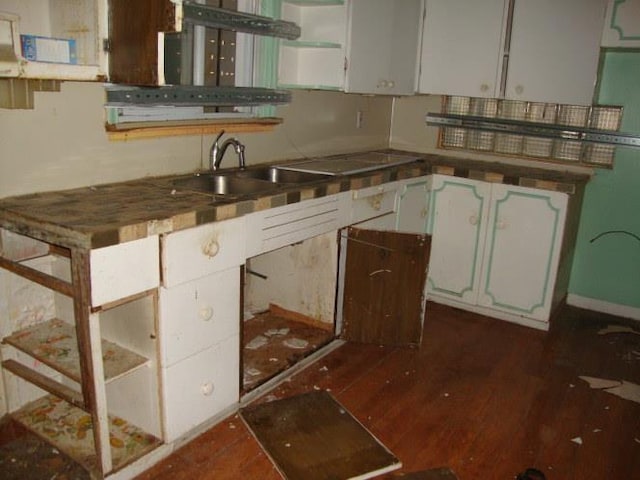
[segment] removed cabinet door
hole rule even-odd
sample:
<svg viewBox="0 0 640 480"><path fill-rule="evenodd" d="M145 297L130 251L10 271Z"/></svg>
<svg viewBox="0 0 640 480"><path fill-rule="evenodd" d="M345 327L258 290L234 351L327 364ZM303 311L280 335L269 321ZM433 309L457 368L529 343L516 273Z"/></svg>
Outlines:
<svg viewBox="0 0 640 480"><path fill-rule="evenodd" d="M430 252L430 236L384 231L376 231L348 228L348 240L346 260L343 315L343 338L357 342L400 346L404 345L419 346L421 342L425 300L425 281Z"/></svg>

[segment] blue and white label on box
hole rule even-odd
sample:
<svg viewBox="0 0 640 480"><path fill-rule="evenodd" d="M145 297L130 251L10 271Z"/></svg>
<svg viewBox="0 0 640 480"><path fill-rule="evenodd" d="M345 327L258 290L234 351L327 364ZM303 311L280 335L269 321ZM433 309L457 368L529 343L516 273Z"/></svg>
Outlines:
<svg viewBox="0 0 640 480"><path fill-rule="evenodd" d="M32 35L20 35L21 39L22 51L23 56L26 60L40 62L76 64L77 60L76 41L73 39L62 39Z"/></svg>

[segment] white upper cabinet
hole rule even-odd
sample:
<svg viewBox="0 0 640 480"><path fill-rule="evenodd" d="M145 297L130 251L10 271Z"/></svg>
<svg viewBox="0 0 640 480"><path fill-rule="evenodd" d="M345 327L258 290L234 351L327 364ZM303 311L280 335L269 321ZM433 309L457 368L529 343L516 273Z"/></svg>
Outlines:
<svg viewBox="0 0 640 480"><path fill-rule="evenodd" d="M3 52L0 62L0 77L13 77L61 80L100 80L106 76L106 55L103 49L103 39L107 37L107 27L106 0L0 0L0 46ZM23 50L20 35L31 35L29 51ZM13 58L6 58L11 48L14 52Z"/></svg>
<svg viewBox="0 0 640 480"><path fill-rule="evenodd" d="M605 20L601 44L603 47L626 48L640 48L640 0L609 0Z"/></svg>
<svg viewBox="0 0 640 480"><path fill-rule="evenodd" d="M488 0L482 3L471 0L426 0L426 14L423 33L419 89L421 93L445 94L478 97L491 97L554 103L591 104L597 72L600 40L604 18L606 0Z"/></svg>
<svg viewBox="0 0 640 480"><path fill-rule="evenodd" d="M281 19L292 21L300 25L302 33L300 39L293 41L282 41L280 49L278 83L281 88L305 88L339 90L353 93L406 95L415 93L415 74L418 55L422 0L283 0Z"/></svg>
<svg viewBox="0 0 640 480"><path fill-rule="evenodd" d="M349 25L347 43L346 82L344 91L356 93L371 93L401 95L409 95L415 93L415 75L418 52L420 23L422 4L421 0L352 0L349 4Z"/></svg>
<svg viewBox="0 0 640 480"><path fill-rule="evenodd" d="M500 90L500 73L502 62L501 52L504 41L507 5L507 0L487 0L480 2L472 0L426 0L426 10L423 31L419 81L419 92L424 93L443 94L476 97L497 97Z"/></svg>
<svg viewBox="0 0 640 480"><path fill-rule="evenodd" d="M513 23L510 46L505 96L511 99L570 104L591 104L596 81L599 56L599 47L605 9L606 0L516 0L513 15Z"/></svg>

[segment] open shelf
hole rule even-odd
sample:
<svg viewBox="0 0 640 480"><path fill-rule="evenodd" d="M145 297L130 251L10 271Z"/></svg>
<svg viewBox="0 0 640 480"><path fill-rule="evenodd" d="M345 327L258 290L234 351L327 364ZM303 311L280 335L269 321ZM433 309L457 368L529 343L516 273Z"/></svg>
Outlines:
<svg viewBox="0 0 640 480"><path fill-rule="evenodd" d="M31 356L69 378L79 383L81 382L80 364L75 329L72 325L59 319L56 318L16 332L9 336L4 338L3 342L16 348ZM101 343L104 366L105 381L109 382L147 363L149 360L116 344L103 339Z"/></svg>
<svg viewBox="0 0 640 480"><path fill-rule="evenodd" d="M91 416L82 410L52 395L48 395L26 405L19 410L12 413L12 417L23 426L54 446L92 473L99 476L98 461L94 446L92 422ZM119 417L109 416L109 430L111 453L113 461L113 470L117 470L129 464L153 450L161 444L160 440Z"/></svg>

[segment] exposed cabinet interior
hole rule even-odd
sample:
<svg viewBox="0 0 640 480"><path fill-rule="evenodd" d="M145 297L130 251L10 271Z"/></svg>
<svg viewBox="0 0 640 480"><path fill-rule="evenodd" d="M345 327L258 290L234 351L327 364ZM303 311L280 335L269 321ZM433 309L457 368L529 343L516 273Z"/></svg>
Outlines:
<svg viewBox="0 0 640 480"><path fill-rule="evenodd" d="M283 0L282 5L281 18L298 24L301 28L302 33L299 39L290 41L286 40L281 41L278 68L278 83L281 88L309 88L342 90L344 86L344 78L347 18L347 9L344 0Z"/></svg>
<svg viewBox="0 0 640 480"><path fill-rule="evenodd" d="M334 338L335 301L338 259L337 234L333 231L247 259L245 268L243 340L243 391L252 390L328 343Z"/></svg>
<svg viewBox="0 0 640 480"><path fill-rule="evenodd" d="M9 297L9 318L2 325L2 359L9 411L14 419L78 462L93 475L100 476L127 465L160 445L162 434L156 353L156 294L133 283L125 282L130 288L122 297L101 304L91 303L86 287L90 285L90 270L101 262L74 248L65 248L2 230L2 254L0 266L11 273L4 272L8 289L16 294ZM127 268L121 264L117 268L123 275ZM111 258L114 264L119 264L116 252Z"/></svg>

